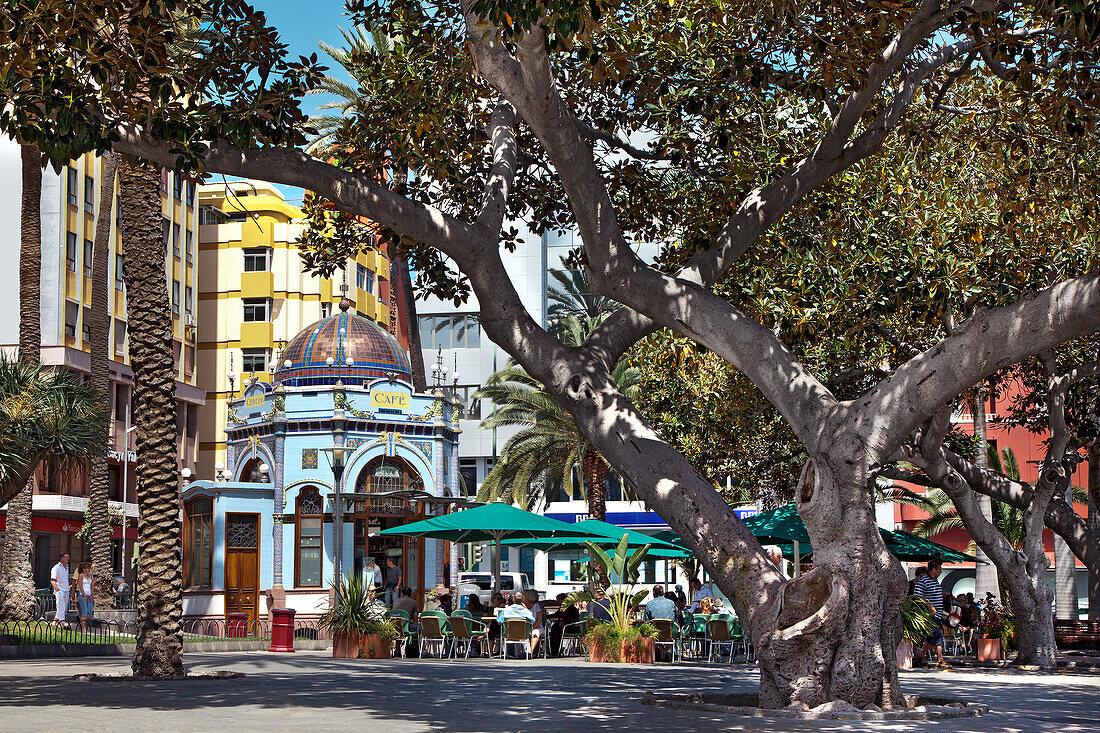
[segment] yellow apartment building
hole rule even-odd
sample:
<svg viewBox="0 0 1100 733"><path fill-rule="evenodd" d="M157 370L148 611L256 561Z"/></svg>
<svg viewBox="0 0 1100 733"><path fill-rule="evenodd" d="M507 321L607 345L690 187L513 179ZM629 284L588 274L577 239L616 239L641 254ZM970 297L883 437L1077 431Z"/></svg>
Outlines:
<svg viewBox="0 0 1100 733"><path fill-rule="evenodd" d="M90 370L89 328L91 316L92 263L103 159L90 153L72 162L58 173L47 167L43 173L41 204L42 228L41 318L42 362L87 374ZM176 362L177 431L180 468L195 469L198 456L198 416L206 395L197 383L197 225L196 185L165 170L161 178L162 200L161 220L164 239L167 287L173 313L173 346ZM111 410L110 499L119 502L127 517L125 556L130 563L137 514L132 433L128 445L126 436L133 380L128 358L127 305L122 270L124 260L119 225L117 192L112 223L109 281ZM84 548L77 536L88 501L88 477L84 472L37 476L33 506L34 562L36 588L48 587L49 570L61 551L70 551L74 562L84 559ZM0 137L0 313L0 347L13 350L18 343L21 170L18 144ZM122 527L116 528L116 570L123 568Z"/></svg>
<svg viewBox="0 0 1100 733"><path fill-rule="evenodd" d="M322 278L305 273L295 244L304 228L302 210L287 202L277 187L260 181L242 180L198 186L198 259L200 288L198 296L198 367L208 399L199 416L200 443L197 476L206 479L215 478L219 467L226 463L224 435L227 418L227 402L232 393L239 395L252 377L270 381L271 371L287 341L318 320L332 314L345 282L356 312L388 328L390 263L381 250L370 250L357 256L331 278Z"/></svg>

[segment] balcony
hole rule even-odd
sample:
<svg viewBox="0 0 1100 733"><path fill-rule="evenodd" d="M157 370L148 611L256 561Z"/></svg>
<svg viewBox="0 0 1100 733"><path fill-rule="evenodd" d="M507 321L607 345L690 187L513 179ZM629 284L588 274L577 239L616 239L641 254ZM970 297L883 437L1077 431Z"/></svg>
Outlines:
<svg viewBox="0 0 1100 733"><path fill-rule="evenodd" d="M240 340L242 348L257 347L270 347L273 340L273 324L267 321L263 322L241 322Z"/></svg>
<svg viewBox="0 0 1100 733"><path fill-rule="evenodd" d="M259 222L252 221L242 224L241 235L242 246L247 248L258 247L272 247L274 242L274 231L275 223L270 221L266 222Z"/></svg>
<svg viewBox="0 0 1100 733"><path fill-rule="evenodd" d="M262 271L258 272L244 272L241 276L241 298L268 298L272 297L274 289L274 273L267 271Z"/></svg>

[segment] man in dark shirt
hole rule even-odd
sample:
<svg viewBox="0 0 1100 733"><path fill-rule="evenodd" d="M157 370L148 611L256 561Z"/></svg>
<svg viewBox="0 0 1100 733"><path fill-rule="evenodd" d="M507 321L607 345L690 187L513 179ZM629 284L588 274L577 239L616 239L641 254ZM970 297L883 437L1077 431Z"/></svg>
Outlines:
<svg viewBox="0 0 1100 733"><path fill-rule="evenodd" d="M394 600L397 595L403 579L401 569L397 565L395 558L391 557L387 557L386 562L385 581L384 585L385 591L385 604L392 607Z"/></svg>

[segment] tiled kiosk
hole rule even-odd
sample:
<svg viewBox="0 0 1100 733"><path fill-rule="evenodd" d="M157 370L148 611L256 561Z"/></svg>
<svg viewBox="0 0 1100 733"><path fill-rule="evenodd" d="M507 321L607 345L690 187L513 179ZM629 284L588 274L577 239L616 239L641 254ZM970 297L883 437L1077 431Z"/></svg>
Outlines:
<svg viewBox="0 0 1100 733"><path fill-rule="evenodd" d="M294 608L298 618L317 616L327 608L335 575L335 535L342 535L340 551L343 574L362 571L371 557L384 569L386 558L394 558L402 570L403 582L419 594L439 583L450 585L457 570L457 548L443 541L372 537L377 531L421 519L447 505L428 498L459 496L456 462L458 403L438 388L431 394L413 393L408 356L392 336L369 320L343 309L302 331L286 345L272 383L253 379L244 384L244 396L229 402L227 464L215 480L193 481L182 493L184 521L184 619L219 619L243 612L252 620L267 618L272 608ZM341 485L343 531L335 533L332 455L323 448L346 447Z"/></svg>

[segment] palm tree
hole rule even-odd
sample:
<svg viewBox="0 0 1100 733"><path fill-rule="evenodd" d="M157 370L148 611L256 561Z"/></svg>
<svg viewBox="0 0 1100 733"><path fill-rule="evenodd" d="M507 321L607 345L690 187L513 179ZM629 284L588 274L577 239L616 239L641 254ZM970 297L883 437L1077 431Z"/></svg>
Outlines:
<svg viewBox="0 0 1100 733"><path fill-rule="evenodd" d="M181 568L179 560L180 520L175 422L175 367L172 343L173 326L165 275L165 252L159 223L161 210L160 173L156 167L125 157L118 165L121 223L130 343L129 354L134 376L133 416L136 429L136 459L137 498L141 509L138 522L141 551L138 560L138 629L136 650L132 662L133 674L155 677L183 676Z"/></svg>
<svg viewBox="0 0 1100 733"><path fill-rule="evenodd" d="M110 240L117 160L115 155L107 154L102 159L98 214L93 253L90 336L90 381L100 408L105 414L109 413L110 397L109 358L109 298ZM90 469L90 492L87 519L90 529L91 560L96 570L95 602L97 606L109 608L114 604L109 570L112 566L108 501L109 481L107 452L92 457Z"/></svg>
<svg viewBox="0 0 1100 733"><path fill-rule="evenodd" d="M381 30L367 31L360 25L351 30L340 29L347 47L339 48L323 43L319 46L356 81L356 87L332 75L326 75L308 94L327 94L335 99L318 107L326 113L310 117L308 124L317 132L316 136L306 150L312 154L323 157L341 157L346 153L334 141L346 121L358 115L371 102L361 95L358 88L365 66L353 60L362 54L374 55L385 64L392 63L392 40ZM414 389L419 392L428 391L415 298L408 261L401 242L392 242L390 288L397 288L405 307L408 324L410 361ZM407 176L406 167L397 160L392 160L392 178L388 182L393 189L403 189ZM390 146L392 152L398 146Z"/></svg>
<svg viewBox="0 0 1100 733"><path fill-rule="evenodd" d="M40 360L41 335L40 310L42 156L35 146L21 145L22 180L19 289L20 307L19 340L19 360L26 365L37 365ZM9 620L23 620L29 618L33 610L34 588L31 566L31 531L33 500L33 484L28 474L25 486L7 503L5 532L6 544L0 585L0 616Z"/></svg>
<svg viewBox="0 0 1100 733"><path fill-rule="evenodd" d="M618 303L611 299L591 291L586 271L582 269L563 270L559 269L549 269L549 275L554 280L547 295L549 303L547 316L552 327L557 327L571 316L578 320L586 333L590 333L606 317L621 307Z"/></svg>
<svg viewBox="0 0 1100 733"><path fill-rule="evenodd" d="M582 477L590 517L601 520L606 519L606 484L610 467L607 461L581 434L572 418L541 383L510 362L505 368L491 376L487 383L474 397L491 399L495 408L492 415L481 423L482 430L515 425L522 428L506 442L500 459L489 473L479 492L479 500L508 500L525 509L542 506L550 500L549 490L562 485L567 495L572 495L576 474ZM637 392L640 372L621 359L611 374L621 390L629 399ZM567 344L577 344L586 331L577 316L568 315L557 330Z"/></svg>

